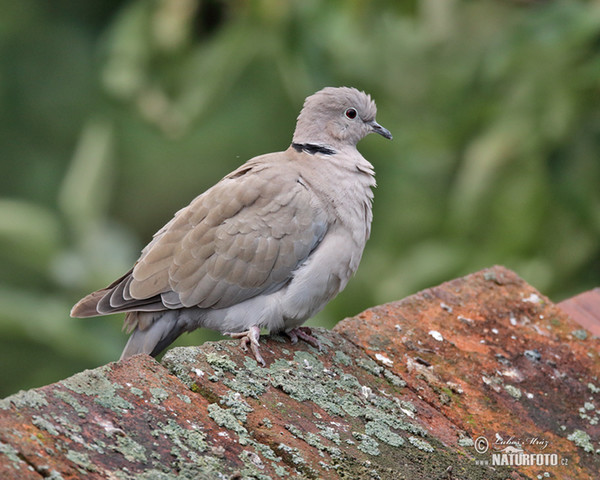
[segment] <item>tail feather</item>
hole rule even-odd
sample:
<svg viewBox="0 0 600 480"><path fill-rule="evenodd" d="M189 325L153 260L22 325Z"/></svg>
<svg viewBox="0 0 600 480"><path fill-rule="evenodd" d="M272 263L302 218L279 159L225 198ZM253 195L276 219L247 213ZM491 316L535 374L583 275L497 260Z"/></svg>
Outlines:
<svg viewBox="0 0 600 480"><path fill-rule="evenodd" d="M176 310L170 310L161 312L131 312L126 315L125 326L132 329L133 331L121 355L120 361L136 354L145 353L153 356L157 356L183 333L187 330L185 322L180 321L180 311Z"/></svg>
<svg viewBox="0 0 600 480"><path fill-rule="evenodd" d="M77 318L105 315L113 313L131 312L135 311L156 312L166 309L160 294L149 298L134 298L130 295L129 288L132 279L131 275L133 270L130 271L115 281L107 287L91 293L79 301L71 310L70 315Z"/></svg>
<svg viewBox="0 0 600 480"><path fill-rule="evenodd" d="M72 317L80 318L98 316L103 314L98 312L97 308L98 302L107 294L107 289L103 289L91 293L85 297L75 304L71 310L70 315Z"/></svg>

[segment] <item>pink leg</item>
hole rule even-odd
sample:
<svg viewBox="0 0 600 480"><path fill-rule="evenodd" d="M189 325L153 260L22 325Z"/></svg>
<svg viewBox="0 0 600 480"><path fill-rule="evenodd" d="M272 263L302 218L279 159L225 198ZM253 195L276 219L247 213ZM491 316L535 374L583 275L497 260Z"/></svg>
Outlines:
<svg viewBox="0 0 600 480"><path fill-rule="evenodd" d="M252 326L247 331L236 333L224 333L224 335L227 335L233 338L239 338L241 347L244 351L248 351L248 344L258 363L265 367L266 363L262 357L259 350L259 346L260 330L257 326Z"/></svg>
<svg viewBox="0 0 600 480"><path fill-rule="evenodd" d="M314 347L321 351L321 344L318 339L313 336L310 327L297 327L285 332L290 338L292 344L296 344L298 341L300 338Z"/></svg>

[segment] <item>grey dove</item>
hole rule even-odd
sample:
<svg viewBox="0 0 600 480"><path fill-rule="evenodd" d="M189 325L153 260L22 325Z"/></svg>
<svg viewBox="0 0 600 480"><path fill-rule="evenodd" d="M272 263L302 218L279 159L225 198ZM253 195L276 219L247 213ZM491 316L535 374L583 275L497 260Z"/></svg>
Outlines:
<svg viewBox="0 0 600 480"><path fill-rule="evenodd" d="M294 344L300 338L318 347L320 342L302 324L318 312L343 289L357 269L371 228L374 179L374 168L356 149L357 142L373 131L391 140L391 133L376 122L376 107L370 96L353 88L327 88L307 97L298 118L291 145L285 151L258 156L246 162L175 214L174 218L155 234L131 270L107 287L90 294L78 302L71 311L72 317L87 317L127 311L124 327L131 334L120 359L141 353L156 356L183 333L203 326L240 339L244 350L249 344L257 362L265 365L259 349L260 328L286 333Z"/></svg>

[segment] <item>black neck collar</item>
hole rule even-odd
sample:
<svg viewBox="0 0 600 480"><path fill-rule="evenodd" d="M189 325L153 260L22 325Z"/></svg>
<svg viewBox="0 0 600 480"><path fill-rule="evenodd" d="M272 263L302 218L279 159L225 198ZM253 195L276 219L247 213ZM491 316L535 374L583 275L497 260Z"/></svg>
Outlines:
<svg viewBox="0 0 600 480"><path fill-rule="evenodd" d="M313 155L317 153L327 155L332 155L336 153L336 151L328 147L320 145L307 143L300 144L298 143L292 143L291 145L296 151L301 152L305 152Z"/></svg>

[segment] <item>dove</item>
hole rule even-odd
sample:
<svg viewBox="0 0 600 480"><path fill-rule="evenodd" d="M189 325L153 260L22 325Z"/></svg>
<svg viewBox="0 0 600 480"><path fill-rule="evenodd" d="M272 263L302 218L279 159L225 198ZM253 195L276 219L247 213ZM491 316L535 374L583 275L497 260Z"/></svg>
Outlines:
<svg viewBox="0 0 600 480"><path fill-rule="evenodd" d="M357 269L371 229L373 192L375 185L374 168L357 150L357 142L372 132L392 140L391 132L376 122L376 105L369 95L350 87L327 87L306 98L299 115L291 144L285 151L258 156L249 160L196 198L154 235L131 270L107 287L87 295L72 308L71 317L87 317L125 312L124 330L131 334L120 359L143 353L157 356L182 334L203 327L239 339L244 351L249 346L257 362L265 366L259 347L260 329L287 334L293 343L301 339L320 349L320 343L303 323L317 313L343 289Z"/></svg>

